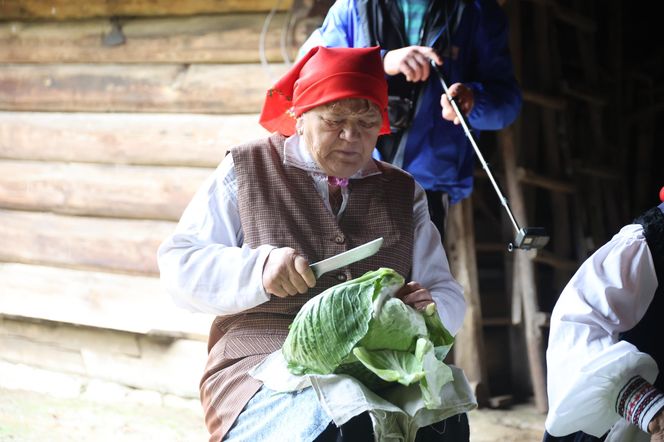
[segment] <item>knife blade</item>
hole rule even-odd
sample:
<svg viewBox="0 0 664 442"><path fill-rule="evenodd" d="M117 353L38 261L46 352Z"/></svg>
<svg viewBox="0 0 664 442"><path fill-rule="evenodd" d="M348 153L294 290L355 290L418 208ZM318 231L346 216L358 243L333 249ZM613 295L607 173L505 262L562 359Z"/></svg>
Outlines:
<svg viewBox="0 0 664 442"><path fill-rule="evenodd" d="M317 280L323 274L350 264L373 255L379 250L383 242L383 236L349 250L309 265L313 272Z"/></svg>

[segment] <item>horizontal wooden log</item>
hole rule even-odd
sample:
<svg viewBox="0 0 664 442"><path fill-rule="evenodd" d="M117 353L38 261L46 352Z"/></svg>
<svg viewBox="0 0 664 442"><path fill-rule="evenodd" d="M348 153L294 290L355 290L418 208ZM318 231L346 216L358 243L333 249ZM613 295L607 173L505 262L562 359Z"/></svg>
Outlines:
<svg viewBox="0 0 664 442"><path fill-rule="evenodd" d="M605 95L599 93L588 88L571 87L567 83L563 83L561 87L562 93L570 97L586 102L591 105L603 107L608 105L608 100Z"/></svg>
<svg viewBox="0 0 664 442"><path fill-rule="evenodd" d="M124 43L108 46L105 37L111 33L113 23L108 19L61 22L0 22L0 63L143 63L147 61L157 63L259 63L263 59L273 62L283 62L281 47L282 30L286 19L284 12L273 17L265 34L265 41L261 42L261 32L266 20L265 14L233 14L176 18L124 19L120 22ZM291 48L287 53L290 58L294 58L297 48ZM294 41L303 42L304 35Z"/></svg>
<svg viewBox="0 0 664 442"><path fill-rule="evenodd" d="M216 167L223 158L229 147L268 135L268 131L259 126L257 114L233 115L87 113L62 113L0 112L0 158L25 160L90 162L116 164L161 165L208 167Z"/></svg>
<svg viewBox="0 0 664 442"><path fill-rule="evenodd" d="M191 398L198 397L198 382L206 361L207 344L197 336L191 339L169 339L159 336L77 325L73 323L38 320L22 317L12 317L0 315L0 366L6 370L8 363L31 367L37 367L56 373L67 372L68 388L75 389L72 396L79 396L81 387L90 381L108 381L142 390L146 389ZM53 295L50 301L43 301L53 306L58 300ZM80 385L76 385L78 379L71 374L82 376ZM29 378L30 368L27 375L23 369L23 376ZM60 393L65 389L54 387ZM149 323L150 318L143 318ZM118 394L116 389L112 394Z"/></svg>
<svg viewBox="0 0 664 442"><path fill-rule="evenodd" d="M0 249L0 261L8 262L60 266L74 268L134 274L157 275L158 271L156 256L158 246L174 229L175 223L163 221L124 220L69 216L46 213L13 211L0 209L0 235L3 239Z"/></svg>
<svg viewBox="0 0 664 442"><path fill-rule="evenodd" d="M270 74L259 64L217 65L106 65L86 65L82 64L64 65L31 65L0 65L0 110L41 111L147 112L209 113L218 114L259 113L267 90L272 84ZM284 64L271 65L272 75L280 75L284 69Z"/></svg>
<svg viewBox="0 0 664 442"><path fill-rule="evenodd" d="M106 165L0 160L0 208L33 211L44 211L65 214L118 218L166 220L177 221L196 190L211 173L213 169Z"/></svg>
<svg viewBox="0 0 664 442"><path fill-rule="evenodd" d="M57 20L78 19L94 17L129 16L192 15L197 14L239 12L267 12L276 6L281 10L286 10L293 4L293 0L285 0L277 3L273 0L194 0L182 1L160 0L78 0L74 1L66 0L2 0L0 4L0 17L7 20L18 19L42 19Z"/></svg>
<svg viewBox="0 0 664 442"><path fill-rule="evenodd" d="M588 165L579 160L574 162L574 173L584 175L590 177L609 180L616 181L620 181L623 177L616 167L592 164L594 165Z"/></svg>
<svg viewBox="0 0 664 442"><path fill-rule="evenodd" d="M0 299L0 314L75 324L145 334L176 337L188 337L201 340L206 339L212 319L211 315L194 314L177 307L160 286L158 278L154 277L123 275L11 263L0 263L0 287L3 295Z"/></svg>
<svg viewBox="0 0 664 442"><path fill-rule="evenodd" d="M553 191L574 194L576 191L574 184L570 182L548 177L535 173L534 171L523 168L516 168L516 177L521 183L539 187Z"/></svg>
<svg viewBox="0 0 664 442"><path fill-rule="evenodd" d="M543 94L536 91L528 90L523 90L522 93L524 101L530 103L549 109L555 110L562 111L566 109L567 103L565 99L561 97Z"/></svg>
<svg viewBox="0 0 664 442"><path fill-rule="evenodd" d="M571 273L572 273L578 269L579 263L573 260L560 257L551 252L544 250L539 250L533 260L538 263L545 264L558 269L569 272L571 277Z"/></svg>

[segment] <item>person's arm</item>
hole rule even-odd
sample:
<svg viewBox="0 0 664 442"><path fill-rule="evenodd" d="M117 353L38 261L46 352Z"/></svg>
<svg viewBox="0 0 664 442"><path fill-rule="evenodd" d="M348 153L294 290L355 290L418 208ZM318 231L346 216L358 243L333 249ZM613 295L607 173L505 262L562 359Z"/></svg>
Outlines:
<svg viewBox="0 0 664 442"><path fill-rule="evenodd" d="M231 154L228 154L212 176L203 184L185 210L174 232L159 247L158 260L162 285L172 296L176 304L189 310L221 315L237 313L265 302L270 298L262 286L262 275L265 262L274 247L267 245L253 249L243 244L243 236L236 199L237 187Z"/></svg>
<svg viewBox="0 0 664 442"><path fill-rule="evenodd" d="M475 33L471 49L473 53L472 58L473 65L469 72L472 80L463 83L472 90L473 106L468 116L468 122L474 128L480 130L499 130L511 124L517 117L521 109L522 101L521 92L515 77L508 42L509 32L507 19L503 10L496 2L482 2L478 27ZM451 89L459 87L452 85Z"/></svg>
<svg viewBox="0 0 664 442"><path fill-rule="evenodd" d="M625 387L639 377L652 383L658 374L657 365L653 359L630 343L619 339L619 334L632 328L641 320L652 300L657 284L653 261L640 225L628 225L583 263L562 292L552 313L547 354L547 386L549 398L549 411L545 426L550 435L560 436L580 431L599 437L620 419L618 397L625 397Z"/></svg>
<svg viewBox="0 0 664 442"><path fill-rule="evenodd" d="M298 58L307 53L311 48L316 46L335 47L363 47L367 44L356 44L355 32L361 32L354 0L341 0L335 2L328 11L322 25L312 32L312 33L303 44L298 51Z"/></svg>
<svg viewBox="0 0 664 442"><path fill-rule="evenodd" d="M414 241L412 279L430 292L442 321L449 332L455 335L461 327L465 313L466 305L462 287L453 277L450 271L447 257L442 245L439 233L430 218L426 195L421 186L416 183L415 188L414 214Z"/></svg>

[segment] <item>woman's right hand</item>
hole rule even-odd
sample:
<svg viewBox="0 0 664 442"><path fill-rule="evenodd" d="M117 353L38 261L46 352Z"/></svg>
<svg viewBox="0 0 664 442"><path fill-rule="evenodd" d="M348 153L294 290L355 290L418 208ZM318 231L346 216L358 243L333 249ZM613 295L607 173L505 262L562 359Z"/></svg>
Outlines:
<svg viewBox="0 0 664 442"><path fill-rule="evenodd" d="M265 291L270 294L280 297L287 297L305 293L316 284L316 279L313 272L309 266L308 260L299 254L294 249L287 247L281 248L273 249L268 256L263 269L262 281Z"/></svg>

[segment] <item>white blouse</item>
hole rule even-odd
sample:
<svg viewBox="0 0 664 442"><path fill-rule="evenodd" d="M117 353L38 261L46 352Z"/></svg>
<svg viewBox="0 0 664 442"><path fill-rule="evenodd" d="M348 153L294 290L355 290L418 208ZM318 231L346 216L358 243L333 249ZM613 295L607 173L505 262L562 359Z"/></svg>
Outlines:
<svg viewBox="0 0 664 442"><path fill-rule="evenodd" d="M652 357L640 351L630 343L619 339L619 334L633 328L644 316L652 300L658 284L653 261L641 225L633 224L624 227L608 242L585 261L562 292L553 310L547 354L549 410L545 425L551 435L560 436L580 431L599 437L615 425L625 427L626 423L616 412L616 400L621 389L635 376L640 376L652 384L658 375L658 368ZM611 440L635 440L624 435ZM637 427L631 426L632 433Z"/></svg>
<svg viewBox="0 0 664 442"><path fill-rule="evenodd" d="M270 300L262 284L262 272L266 258L274 246L266 244L253 249L244 243L237 202L237 183L231 154L226 156L216 170L201 186L185 210L175 230L158 248L158 261L162 285L172 296L176 304L188 310L218 315L236 314ZM455 335L461 326L466 308L462 288L451 275L447 258L441 243L439 234L429 215L426 194L420 185L416 183L413 210L414 236L412 279L430 290L442 320L450 332ZM286 140L284 148L284 163L307 171L313 179L314 185L329 208L327 178L314 161L298 136L294 135ZM359 179L382 172L371 161L368 166L350 178ZM351 195L343 188L343 201L338 217L342 214Z"/></svg>

